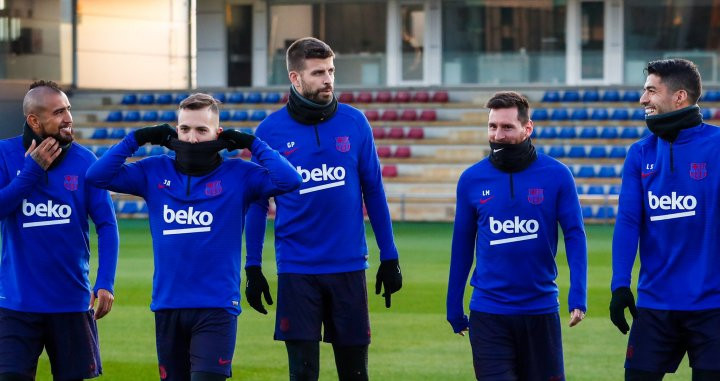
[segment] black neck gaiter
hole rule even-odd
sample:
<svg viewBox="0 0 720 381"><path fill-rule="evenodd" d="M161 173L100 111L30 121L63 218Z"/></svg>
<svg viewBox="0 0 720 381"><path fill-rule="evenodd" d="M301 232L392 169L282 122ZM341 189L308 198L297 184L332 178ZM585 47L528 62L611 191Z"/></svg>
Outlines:
<svg viewBox="0 0 720 381"><path fill-rule="evenodd" d="M489 158L492 165L503 172L518 172L523 170L530 166L537 158L537 154L535 149L531 142L530 137L518 144L496 143L490 142L491 152Z"/></svg>
<svg viewBox="0 0 720 381"><path fill-rule="evenodd" d="M646 116L646 123L650 131L657 136L671 143L675 141L681 130L697 126L703 122L702 115L699 106L693 105L684 108L663 114Z"/></svg>
<svg viewBox="0 0 720 381"><path fill-rule="evenodd" d="M36 148L45 138L41 137L34 133L26 121L23 128L23 145L26 151L31 145L34 139L36 143ZM50 170L54 168L62 162L66 155L72 145L72 142L60 146L61 150L60 154L47 169Z"/></svg>
<svg viewBox="0 0 720 381"><path fill-rule="evenodd" d="M201 176L210 173L222 163L222 159L218 152L227 147L227 142L221 140L217 140L195 143L184 142L174 138L169 141L168 147L175 152L175 159L176 165L179 171L184 174L194 176Z"/></svg>
<svg viewBox="0 0 720 381"><path fill-rule="evenodd" d="M338 102L334 94L331 101L326 104L318 104L304 97L298 93L294 86L291 85L291 89L287 105L289 114L293 119L302 124L311 125L324 121L332 117L337 110Z"/></svg>

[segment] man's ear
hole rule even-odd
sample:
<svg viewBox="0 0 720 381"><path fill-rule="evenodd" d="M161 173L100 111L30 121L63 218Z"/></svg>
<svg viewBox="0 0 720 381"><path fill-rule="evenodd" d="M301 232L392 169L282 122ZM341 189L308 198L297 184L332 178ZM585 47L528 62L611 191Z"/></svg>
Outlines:
<svg viewBox="0 0 720 381"><path fill-rule="evenodd" d="M529 121L525 124L526 134L526 138L528 138L531 136L534 129L534 124L532 120L527 120Z"/></svg>
<svg viewBox="0 0 720 381"><path fill-rule="evenodd" d="M674 96L676 100L676 104L679 106L687 102L688 100L688 95L686 90L682 89L675 92Z"/></svg>
<svg viewBox="0 0 720 381"><path fill-rule="evenodd" d="M218 138L219 136L223 131L223 128L220 126L218 126L217 133Z"/></svg>
<svg viewBox="0 0 720 381"><path fill-rule="evenodd" d="M36 115L32 114L30 114L26 117L26 121L33 131L36 133L38 132L40 125L39 119Z"/></svg>
<svg viewBox="0 0 720 381"><path fill-rule="evenodd" d="M299 79L300 75L298 72L294 71L290 71L289 74L289 78L291 82L291 83L294 87L298 88L300 87L300 83Z"/></svg>

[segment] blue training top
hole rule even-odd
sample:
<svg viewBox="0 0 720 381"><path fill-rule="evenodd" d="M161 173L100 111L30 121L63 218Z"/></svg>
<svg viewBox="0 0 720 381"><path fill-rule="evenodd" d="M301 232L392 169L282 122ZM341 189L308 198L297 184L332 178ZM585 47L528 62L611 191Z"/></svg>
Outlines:
<svg viewBox="0 0 720 381"><path fill-rule="evenodd" d="M381 170L369 123L361 111L344 104L338 104L337 112L330 119L315 125L304 125L291 118L286 107L274 112L259 125L255 134L284 154L302 177L303 184L299 190L275 197L276 210L275 225L275 247L278 273L324 274L362 270L368 267L368 250L364 231L363 200L380 250L380 260L397 259L398 253L394 241L391 222L382 182ZM268 203L264 200L251 206L247 216L247 257L246 266L261 265L264 234Z"/></svg>
<svg viewBox="0 0 720 381"><path fill-rule="evenodd" d="M92 184L115 191L143 197L147 202L155 265L151 309L155 311L165 309L192 308L223 308L236 315L240 313L240 276L243 221L249 203L260 197L267 197L296 189L300 184L300 177L285 159L259 139L255 139L251 150L262 166L239 159L226 160L211 173L201 176L186 175L176 170L175 159L166 155L150 157L130 164L122 164L139 148L133 134L129 134L105 154L88 170L87 177Z"/></svg>
<svg viewBox="0 0 720 381"><path fill-rule="evenodd" d="M613 272L611 290L631 285L631 274L639 244L641 265L639 274L637 307L666 310L698 310L720 308L720 219L718 213L720 209L720 172L715 172L720 166L720 128L705 123L692 128L681 130L673 144L651 134L632 145L625 160L618 212L613 239Z"/></svg>
<svg viewBox="0 0 720 381"><path fill-rule="evenodd" d="M85 171L96 159L93 153L76 143L71 143L66 155L58 165L46 172L29 155L25 156L22 136L0 141L0 221L2 241L2 252L0 260L0 307L23 312L55 313L88 311L91 293L89 275L90 242L88 217L92 218L97 230L99 260L94 291L105 289L112 293L118 254L118 233L114 209L108 192L92 186L85 181Z"/></svg>
<svg viewBox="0 0 720 381"><path fill-rule="evenodd" d="M470 283L473 288L470 309L474 311L507 315L552 313L558 311L558 288L555 282L558 273L555 260L558 238L558 221L563 230L568 262L570 270L569 310L578 309L586 312L587 254L586 240L578 196L572 174L565 165L543 154L538 154L538 158L527 169L513 173L502 172L485 159L467 169L460 177L457 188L457 204L454 227L447 299L447 318L456 333L468 327L468 319L463 310L463 300L467 279L474 259L476 264Z"/></svg>

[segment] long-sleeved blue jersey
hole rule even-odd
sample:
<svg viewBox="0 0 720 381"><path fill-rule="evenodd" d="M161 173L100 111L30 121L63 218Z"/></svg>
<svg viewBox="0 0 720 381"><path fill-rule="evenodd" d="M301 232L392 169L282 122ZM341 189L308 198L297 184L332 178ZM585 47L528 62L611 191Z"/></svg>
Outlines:
<svg viewBox="0 0 720 381"><path fill-rule="evenodd" d="M304 125L293 120L285 107L272 114L259 125L256 135L284 154L301 176L303 183L299 190L276 197L275 245L278 273L320 274L346 272L366 269L368 256L363 217L363 199L379 246L381 260L398 258L398 254L394 241L391 222L382 182L381 170L369 123L360 111L348 105L339 104L336 114L327 121L313 125ZM265 222L267 214L267 200L251 205L246 224L247 258L246 266L261 265Z"/></svg>
<svg viewBox="0 0 720 381"><path fill-rule="evenodd" d="M639 276L637 306L646 308L668 310L697 310L720 308L720 216L720 199L718 195L720 188L720 171L715 172L720 166L720 129L713 125L702 124L692 128L681 130L673 144L651 135L632 145L625 160L618 212L613 237L613 273L611 289L630 286L632 269L639 245L641 266Z"/></svg>
<svg viewBox="0 0 720 381"><path fill-rule="evenodd" d="M88 170L87 180L99 187L143 197L147 202L155 265L151 309L155 311L165 309L190 308L223 308L236 315L240 313L240 276L243 221L249 203L261 197L268 197L296 189L300 184L300 177L285 159L259 139L255 139L251 150L262 166L242 160L226 160L217 168L208 174L200 176L185 175L177 170L174 158L165 155L146 158L134 163L122 164L139 148L133 133L112 148Z"/></svg>
<svg viewBox="0 0 720 381"><path fill-rule="evenodd" d="M112 292L118 255L118 232L113 206L108 192L91 186L85 182L85 171L97 159L91 152L76 143L72 144L63 160L55 167L46 172L26 153L21 136L0 141L0 220L2 240L2 252L0 260L0 307L23 312L55 313L88 311L91 292L89 278L89 265L90 249L88 216L93 220L98 236L99 263L94 291L105 289Z"/></svg>
<svg viewBox="0 0 720 381"><path fill-rule="evenodd" d="M457 204L454 227L447 299L447 318L456 333L467 327L467 318L463 309L463 297L468 276L474 259L475 267L470 283L474 287L470 305L470 310L504 315L557 313L559 306L558 299L556 255L558 238L558 222L563 230L568 262L570 269L569 309L586 310L587 253L586 240L580 206L573 177L565 165L543 154L538 154L538 158L527 169L513 173L502 172L485 159L467 169L460 177L457 188Z"/></svg>

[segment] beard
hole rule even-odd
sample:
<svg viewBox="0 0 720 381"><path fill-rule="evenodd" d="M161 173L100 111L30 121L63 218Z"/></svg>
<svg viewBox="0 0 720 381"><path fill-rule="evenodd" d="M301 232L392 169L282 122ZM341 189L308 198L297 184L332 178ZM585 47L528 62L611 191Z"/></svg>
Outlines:
<svg viewBox="0 0 720 381"><path fill-rule="evenodd" d="M71 124L61 124L58 129L56 133L52 135L45 135L45 137L50 136L57 140L60 145L64 146L73 142L74 140L74 135ZM66 127L69 127L69 132L62 129Z"/></svg>
<svg viewBox="0 0 720 381"><path fill-rule="evenodd" d="M326 104L331 101L333 96L331 91L333 90L332 86L323 87L314 91L310 89L302 80L300 80L301 88L301 95L307 99L319 104ZM323 93L320 93L324 91L330 91L331 93L327 94Z"/></svg>

